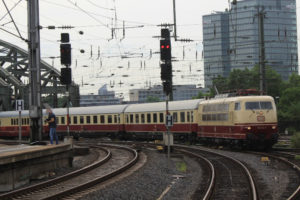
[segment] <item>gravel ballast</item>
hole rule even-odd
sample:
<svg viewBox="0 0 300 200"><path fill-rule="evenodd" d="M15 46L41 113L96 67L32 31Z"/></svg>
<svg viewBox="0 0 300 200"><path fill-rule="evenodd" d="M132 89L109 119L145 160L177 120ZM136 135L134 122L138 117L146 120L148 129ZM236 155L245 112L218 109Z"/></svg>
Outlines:
<svg viewBox="0 0 300 200"><path fill-rule="evenodd" d="M175 157L171 157L169 167L168 166L167 158L166 154L163 154L151 149L144 149L142 150L147 156L147 161L144 166L130 176L108 186L101 190L89 194L81 198L83 200L124 200L141 200L165 199L163 200L172 199L191 199L192 195L199 185L201 181L201 168L196 161L187 157L180 155Z"/></svg>

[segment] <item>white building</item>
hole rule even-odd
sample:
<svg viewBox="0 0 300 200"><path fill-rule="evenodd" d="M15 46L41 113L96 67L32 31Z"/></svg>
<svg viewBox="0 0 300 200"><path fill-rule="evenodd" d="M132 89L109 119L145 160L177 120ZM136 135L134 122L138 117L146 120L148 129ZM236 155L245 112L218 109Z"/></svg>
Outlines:
<svg viewBox="0 0 300 200"><path fill-rule="evenodd" d="M148 98L152 97L160 99L160 101L164 101L166 97L163 91L163 89L161 85L157 85L159 86L155 86L148 89L133 89L129 91L129 97L130 101L137 102L147 102ZM199 94L199 92L206 93L210 92L209 91L209 90L205 88L197 88L196 85L174 85L173 88L173 99L174 101L181 100L186 100L191 99Z"/></svg>

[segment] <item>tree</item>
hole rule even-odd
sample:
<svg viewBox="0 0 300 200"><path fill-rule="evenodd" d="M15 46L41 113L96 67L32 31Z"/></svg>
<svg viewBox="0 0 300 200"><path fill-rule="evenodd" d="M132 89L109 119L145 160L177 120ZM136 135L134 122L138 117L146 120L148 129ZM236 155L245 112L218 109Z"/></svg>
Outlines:
<svg viewBox="0 0 300 200"><path fill-rule="evenodd" d="M217 76L219 77L213 79L213 83L214 87L216 87L220 94L221 93L229 90L228 85L228 79L224 77L220 76ZM216 94L214 92L214 88L212 88L211 90L211 94L212 93Z"/></svg>
<svg viewBox="0 0 300 200"><path fill-rule="evenodd" d="M230 90L247 89L254 88L253 81L253 72L252 72L246 68L245 70L235 69L231 72L228 78L228 87Z"/></svg>
<svg viewBox="0 0 300 200"><path fill-rule="evenodd" d="M296 130L300 130L300 114L299 116L300 110L300 87L292 87L294 88L289 88L284 90L282 93L278 106L278 119L280 127L282 130L288 127L292 127L296 129Z"/></svg>

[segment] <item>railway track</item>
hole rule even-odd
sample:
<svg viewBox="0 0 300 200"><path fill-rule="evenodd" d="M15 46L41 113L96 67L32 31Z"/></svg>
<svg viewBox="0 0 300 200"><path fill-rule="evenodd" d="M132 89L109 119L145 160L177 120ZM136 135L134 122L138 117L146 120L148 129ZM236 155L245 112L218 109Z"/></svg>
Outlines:
<svg viewBox="0 0 300 200"><path fill-rule="evenodd" d="M205 181L207 185L205 193L202 188L195 192L194 199L201 199L205 200L212 199L216 200L220 199L249 199L254 200L258 199L257 195L256 188L254 181L250 172L244 164L237 160L227 156L206 149L202 149L193 147L175 146L176 150L194 157L200 158L205 163L204 165L206 169L209 169L208 174L209 180Z"/></svg>
<svg viewBox="0 0 300 200"><path fill-rule="evenodd" d="M78 192L82 191L102 182L111 178L123 172L127 169L134 165L138 160L138 154L136 150L127 147L114 145L103 145L99 146L97 144L94 148L96 147L107 153L104 158L88 166L65 175L48 181L24 188L10 192L6 193L0 195L0 199L44 199L42 200L51 199L60 199L74 194Z"/></svg>
<svg viewBox="0 0 300 200"><path fill-rule="evenodd" d="M277 160L284 163L289 166L290 166L290 169L296 171L298 178L293 179L296 181L291 181L289 190L291 190L290 195L286 196L286 199L289 200L296 200L300 199L300 161L295 160L295 156L298 155L294 152L299 152L299 150L290 152L285 151L281 151L277 149L278 150L270 153L254 152L249 152L251 153L263 156L270 157L270 159Z"/></svg>

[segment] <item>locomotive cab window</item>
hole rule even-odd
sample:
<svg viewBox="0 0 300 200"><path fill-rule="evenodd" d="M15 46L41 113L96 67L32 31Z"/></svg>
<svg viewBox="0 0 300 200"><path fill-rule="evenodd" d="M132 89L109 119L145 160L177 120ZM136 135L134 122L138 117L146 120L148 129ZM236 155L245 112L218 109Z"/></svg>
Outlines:
<svg viewBox="0 0 300 200"><path fill-rule="evenodd" d="M235 105L235 110L241 110L241 107L240 102L236 102Z"/></svg>
<svg viewBox="0 0 300 200"><path fill-rule="evenodd" d="M265 110L269 110L273 109L272 107L272 103L270 102L246 102L245 104L246 110L261 110L259 109Z"/></svg>

